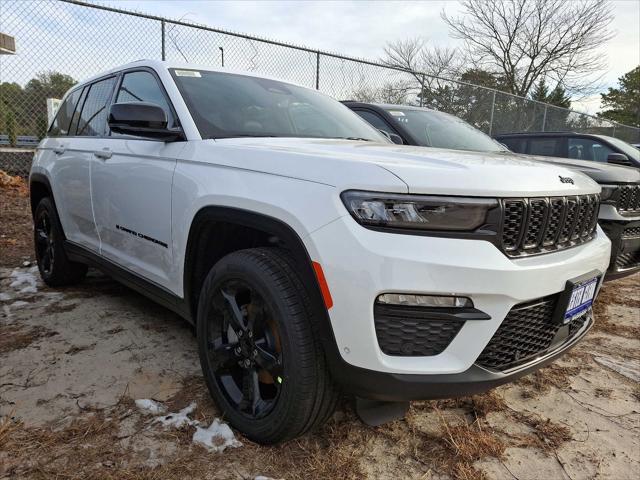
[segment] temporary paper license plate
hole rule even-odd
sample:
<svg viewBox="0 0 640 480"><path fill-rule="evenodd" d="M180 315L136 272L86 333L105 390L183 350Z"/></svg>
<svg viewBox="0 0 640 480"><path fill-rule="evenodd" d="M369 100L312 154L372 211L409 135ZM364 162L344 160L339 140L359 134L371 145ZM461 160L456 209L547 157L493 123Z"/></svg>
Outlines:
<svg viewBox="0 0 640 480"><path fill-rule="evenodd" d="M573 319L579 316L592 306L597 287L598 285L599 277L596 277L580 283L574 286L571 294L567 308L564 315L564 324L568 323Z"/></svg>

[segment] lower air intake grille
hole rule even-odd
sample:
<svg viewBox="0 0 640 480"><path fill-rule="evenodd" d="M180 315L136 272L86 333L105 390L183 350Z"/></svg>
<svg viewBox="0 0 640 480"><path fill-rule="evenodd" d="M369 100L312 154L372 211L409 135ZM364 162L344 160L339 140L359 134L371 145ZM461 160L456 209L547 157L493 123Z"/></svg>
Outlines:
<svg viewBox="0 0 640 480"><path fill-rule="evenodd" d="M426 308L400 305L390 305L374 304L374 311L375 326L378 343L382 351L387 355L400 356L432 356L443 352L455 337L465 321L445 320L436 320L429 317L429 312Z"/></svg>
<svg viewBox="0 0 640 480"><path fill-rule="evenodd" d="M510 369L529 361L549 350L555 337L562 326L553 323L552 319L558 295L518 305L512 308L475 363L481 366L496 371L502 371ZM590 312L573 320L568 326L568 335L558 347L579 332L592 314Z"/></svg>
<svg viewBox="0 0 640 480"><path fill-rule="evenodd" d="M640 265L640 251L633 252L619 254L616 258L615 263L618 270L625 270L629 269L634 268Z"/></svg>

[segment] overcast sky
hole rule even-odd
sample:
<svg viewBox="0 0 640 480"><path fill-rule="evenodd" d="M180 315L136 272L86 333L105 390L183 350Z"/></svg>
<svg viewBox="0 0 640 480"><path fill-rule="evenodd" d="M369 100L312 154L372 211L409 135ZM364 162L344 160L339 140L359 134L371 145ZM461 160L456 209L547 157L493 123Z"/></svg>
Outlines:
<svg viewBox="0 0 640 480"><path fill-rule="evenodd" d="M394 2L390 1L365 2L361 1L225 1L186 0L178 1L154 0L107 0L99 3L136 10L157 15L178 18L236 31L340 53L345 55L377 59L382 55L382 48L389 41L411 37L421 36L433 44L441 46L456 46L457 41L449 37L448 28L439 15L443 9L450 15L460 11L459 1ZM617 33L602 52L610 64L602 80L605 87L614 86L620 76L640 64L640 0L619 0L613 2L615 18L611 28ZM599 95L574 104L574 108L593 113L599 108Z"/></svg>

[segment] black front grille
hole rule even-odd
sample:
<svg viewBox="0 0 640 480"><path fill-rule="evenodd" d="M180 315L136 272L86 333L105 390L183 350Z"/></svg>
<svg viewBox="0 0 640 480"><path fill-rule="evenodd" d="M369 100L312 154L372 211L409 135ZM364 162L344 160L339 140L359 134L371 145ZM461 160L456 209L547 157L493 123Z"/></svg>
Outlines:
<svg viewBox="0 0 640 480"><path fill-rule="evenodd" d="M385 354L396 356L432 356L443 352L459 332L465 321L447 320L437 320L429 317L429 308L398 305L385 305L376 303L374 307L374 317L376 333L379 346Z"/></svg>
<svg viewBox="0 0 640 480"><path fill-rule="evenodd" d="M628 227L630 228L625 228L622 233L622 238L625 239L635 238L640 237L640 227Z"/></svg>
<svg viewBox="0 0 640 480"><path fill-rule="evenodd" d="M519 198L503 200L502 235L502 248L510 256L515 257L548 252L567 248L584 243L592 239L595 231L599 209L599 195L588 195L561 197Z"/></svg>
<svg viewBox="0 0 640 480"><path fill-rule="evenodd" d="M544 299L517 305L511 309L496 332L475 363L481 366L492 370L501 371L508 370L531 360L549 350L559 331L563 326L553 322L553 315L558 297L558 294ZM572 338L575 334L579 332L592 314L589 312L569 322L567 334L558 346Z"/></svg>
<svg viewBox="0 0 640 480"><path fill-rule="evenodd" d="M619 254L616 258L615 262L617 270L624 270L634 268L640 266L640 251L628 252L630 253Z"/></svg>
<svg viewBox="0 0 640 480"><path fill-rule="evenodd" d="M618 199L616 207L619 212L623 214L631 214L640 213L640 185L621 185L619 189Z"/></svg>

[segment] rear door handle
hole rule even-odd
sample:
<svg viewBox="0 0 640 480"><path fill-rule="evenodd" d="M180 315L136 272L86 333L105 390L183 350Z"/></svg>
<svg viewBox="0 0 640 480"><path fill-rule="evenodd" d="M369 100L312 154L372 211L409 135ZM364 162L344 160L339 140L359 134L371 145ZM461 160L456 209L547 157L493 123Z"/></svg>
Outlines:
<svg viewBox="0 0 640 480"><path fill-rule="evenodd" d="M111 158L113 153L110 149L106 148L105 149L96 151L93 152L96 157L100 159L105 160Z"/></svg>
<svg viewBox="0 0 640 480"><path fill-rule="evenodd" d="M66 148L63 146L59 146L61 147L55 147L53 148L53 152L57 155L61 155L65 152Z"/></svg>

